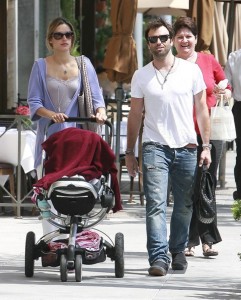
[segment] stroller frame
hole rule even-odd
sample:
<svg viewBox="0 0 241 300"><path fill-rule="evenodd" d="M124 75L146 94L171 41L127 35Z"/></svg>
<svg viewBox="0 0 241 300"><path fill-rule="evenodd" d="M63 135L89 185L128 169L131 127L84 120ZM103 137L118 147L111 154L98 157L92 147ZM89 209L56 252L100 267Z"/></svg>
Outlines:
<svg viewBox="0 0 241 300"><path fill-rule="evenodd" d="M115 275L118 279L124 277L124 236L121 232L116 233L114 242L105 234L108 239L100 238L100 242L99 251L94 251L80 247L76 243L76 238L80 233L89 228L97 231L99 230L92 228L102 220L113 206L113 192L110 187L110 174L103 175L98 179L93 180L96 182L87 182L83 176L64 177L52 183L48 191L45 191L45 199L51 200L58 214L51 212L47 220L51 224L58 228L58 229L43 236L35 243L35 233L31 231L27 233L25 247L25 277L32 277L34 274L34 262L42 257L42 267L51 266L53 267L60 266L60 278L63 283L68 280L68 271L75 270L75 280L78 282L82 281L82 264L93 264L105 261L108 256L115 264ZM68 234L68 238L63 240L68 244L64 248L58 249L54 252L49 250L48 243L64 235ZM81 124L88 122L96 122L95 118L68 118L66 122L77 122ZM112 124L106 120L105 124L110 128L109 137L109 146L112 142ZM67 215L66 212L66 199L72 203ZM54 258L51 263L46 262L46 257ZM40 197L39 201L43 200Z"/></svg>

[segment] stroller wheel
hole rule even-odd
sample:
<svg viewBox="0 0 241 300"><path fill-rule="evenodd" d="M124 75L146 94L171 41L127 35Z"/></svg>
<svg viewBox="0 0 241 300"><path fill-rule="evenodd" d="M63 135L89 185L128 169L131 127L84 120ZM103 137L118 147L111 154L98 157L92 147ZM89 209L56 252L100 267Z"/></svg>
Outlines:
<svg viewBox="0 0 241 300"><path fill-rule="evenodd" d="M75 261L75 276L76 282L81 282L82 280L82 257L79 253L77 256L76 254Z"/></svg>
<svg viewBox="0 0 241 300"><path fill-rule="evenodd" d="M35 233L33 232L28 232L26 237L25 250L25 276L28 277L32 277L34 274L34 259L35 241Z"/></svg>
<svg viewBox="0 0 241 300"><path fill-rule="evenodd" d="M117 233L115 236L115 274L116 278L123 278L124 276L124 237L122 233Z"/></svg>
<svg viewBox="0 0 241 300"><path fill-rule="evenodd" d="M67 273L68 275L67 268L67 258L65 254L62 254L60 258L60 277L62 282L66 282L67 280Z"/></svg>

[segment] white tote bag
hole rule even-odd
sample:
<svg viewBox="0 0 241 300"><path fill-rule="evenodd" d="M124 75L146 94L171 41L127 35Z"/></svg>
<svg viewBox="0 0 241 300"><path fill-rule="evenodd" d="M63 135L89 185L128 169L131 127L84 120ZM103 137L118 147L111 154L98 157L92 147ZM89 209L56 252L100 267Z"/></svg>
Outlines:
<svg viewBox="0 0 241 300"><path fill-rule="evenodd" d="M232 107L231 103L228 103L228 105L224 105L223 100L223 96L219 102L218 104L218 100L216 106L211 108L211 134L210 139L213 140L232 141L236 138L236 132L234 120L232 111Z"/></svg>

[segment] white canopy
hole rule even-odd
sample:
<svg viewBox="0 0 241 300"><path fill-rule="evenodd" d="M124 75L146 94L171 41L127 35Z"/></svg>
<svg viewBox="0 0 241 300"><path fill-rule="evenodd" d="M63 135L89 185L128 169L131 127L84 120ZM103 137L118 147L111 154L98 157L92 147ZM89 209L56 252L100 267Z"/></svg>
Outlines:
<svg viewBox="0 0 241 300"><path fill-rule="evenodd" d="M186 10L190 9L189 8L189 0L142 0L138 0L137 7L137 11L144 14L153 15L173 15L175 16L186 15Z"/></svg>

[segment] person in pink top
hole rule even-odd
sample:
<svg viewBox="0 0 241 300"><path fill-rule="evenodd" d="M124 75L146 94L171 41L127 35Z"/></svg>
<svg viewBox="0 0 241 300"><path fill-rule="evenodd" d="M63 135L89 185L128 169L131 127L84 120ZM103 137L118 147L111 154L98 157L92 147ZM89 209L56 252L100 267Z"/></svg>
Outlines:
<svg viewBox="0 0 241 300"><path fill-rule="evenodd" d="M207 89L206 90L206 99L209 110L214 106L215 106L217 101L220 100L222 93L225 101L231 97L231 88L229 84L224 90L218 87L219 82L226 79L225 74L222 67L212 54L194 51L197 43L197 27L194 21L188 17L179 17L173 25L174 35L173 39L175 48L177 52L177 57L190 61L192 63L196 63L200 68L202 72ZM199 221L196 215L196 211L194 206L189 235L189 240L185 252L186 256L194 256L194 248L200 244L200 239L201 239L203 254L205 256L214 256L218 255L218 251L211 247L212 245L218 243L222 240L217 226L217 217L214 222L210 224L204 224ZM223 141L211 140L212 149L211 150L211 156L212 162L209 169L214 181L215 187L217 183L217 170L220 161L224 143ZM202 142L198 126L196 120L195 114L194 112L195 127L199 144L198 151L198 158L202 149Z"/></svg>

